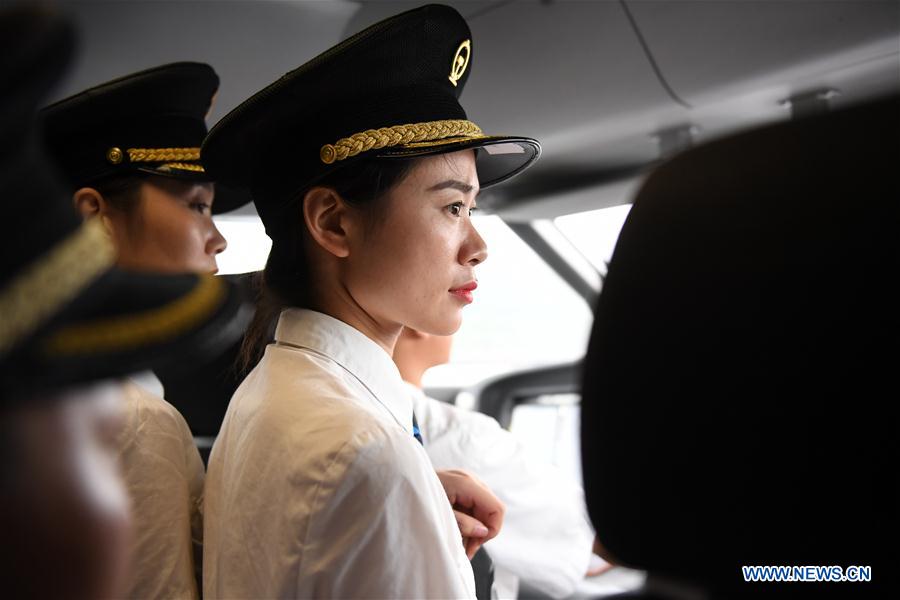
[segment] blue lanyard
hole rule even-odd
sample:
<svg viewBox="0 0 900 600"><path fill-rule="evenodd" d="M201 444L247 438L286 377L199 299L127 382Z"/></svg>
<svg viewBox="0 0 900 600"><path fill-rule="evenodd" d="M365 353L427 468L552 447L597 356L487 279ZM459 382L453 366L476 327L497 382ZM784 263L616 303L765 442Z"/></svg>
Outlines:
<svg viewBox="0 0 900 600"><path fill-rule="evenodd" d="M414 412L412 417L413 423L413 434L417 441L424 446L424 444L420 429L418 425L415 414Z"/></svg>

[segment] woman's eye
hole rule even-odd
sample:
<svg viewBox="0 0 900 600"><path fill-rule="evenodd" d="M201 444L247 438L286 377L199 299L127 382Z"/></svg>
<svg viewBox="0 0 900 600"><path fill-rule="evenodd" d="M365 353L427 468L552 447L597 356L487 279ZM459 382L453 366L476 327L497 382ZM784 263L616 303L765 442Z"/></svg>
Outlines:
<svg viewBox="0 0 900 600"><path fill-rule="evenodd" d="M465 206L462 202L458 202L446 207L453 216L460 216L465 208ZM473 212L477 209L473 207L468 210L468 216L472 216Z"/></svg>
<svg viewBox="0 0 900 600"><path fill-rule="evenodd" d="M210 214L211 210L211 205L201 202L190 203L190 208L198 212L203 215Z"/></svg>
<svg viewBox="0 0 900 600"><path fill-rule="evenodd" d="M446 207L452 216L458 217L462 214L465 209L465 204L462 202L457 202ZM476 210L479 210L474 206L467 210L468 216L471 217Z"/></svg>

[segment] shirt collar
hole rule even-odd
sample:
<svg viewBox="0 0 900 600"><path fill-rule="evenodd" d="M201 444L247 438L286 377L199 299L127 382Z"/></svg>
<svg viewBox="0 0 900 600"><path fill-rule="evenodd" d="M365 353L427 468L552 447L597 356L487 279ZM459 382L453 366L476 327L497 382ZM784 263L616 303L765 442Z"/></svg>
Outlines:
<svg viewBox="0 0 900 600"><path fill-rule="evenodd" d="M156 375L151 371L146 371L132 374L128 377L133 383L149 393L164 399L164 390L163 385Z"/></svg>
<svg viewBox="0 0 900 600"><path fill-rule="evenodd" d="M309 349L326 356L340 365L363 384L372 394L377 402L390 412L394 419L411 435L413 407L410 395L393 360L381 346L353 327L326 314L306 309L293 308L282 311L275 333L275 341Z"/></svg>

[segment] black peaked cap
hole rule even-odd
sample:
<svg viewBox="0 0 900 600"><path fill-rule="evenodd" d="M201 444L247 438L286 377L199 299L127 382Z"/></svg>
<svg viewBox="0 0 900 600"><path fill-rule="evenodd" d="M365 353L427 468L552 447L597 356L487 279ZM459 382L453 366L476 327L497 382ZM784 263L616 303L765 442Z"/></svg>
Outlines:
<svg viewBox="0 0 900 600"><path fill-rule="evenodd" d="M203 147L203 164L217 180L232 186L251 189L259 213L267 227L276 223L295 195L325 174L362 157L408 157L477 148L476 161L482 188L504 180L527 168L541 154L539 142L523 137L484 135L476 125L469 123L459 98L474 64L474 45L468 25L456 9L441 5L429 5L394 16L367 28L287 74L240 105L213 127Z"/></svg>
<svg viewBox="0 0 900 600"><path fill-rule="evenodd" d="M69 182L76 187L88 185L112 176L133 173L143 173L196 181L211 181L200 161L200 147L207 132L205 119L219 85L219 78L211 66L203 63L179 62L159 66L112 80L59 101L41 111L46 143L55 160L61 165ZM225 212L248 202L249 196L218 188L213 212Z"/></svg>

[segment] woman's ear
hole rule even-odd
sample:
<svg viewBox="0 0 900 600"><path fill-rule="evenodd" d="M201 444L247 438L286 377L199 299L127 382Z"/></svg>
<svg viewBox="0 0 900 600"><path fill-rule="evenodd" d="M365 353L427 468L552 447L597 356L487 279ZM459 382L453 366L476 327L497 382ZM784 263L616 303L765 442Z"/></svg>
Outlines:
<svg viewBox="0 0 900 600"><path fill-rule="evenodd" d="M73 203L76 210L85 220L99 215L104 215L107 211L107 204L104 198L96 189L88 187L84 187L75 191L73 195Z"/></svg>
<svg viewBox="0 0 900 600"><path fill-rule="evenodd" d="M306 193L303 203L303 217L308 231L313 240L326 251L339 258L344 258L350 255L350 243L347 230L349 214L348 207L341 197L332 189L324 187L314 187Z"/></svg>

